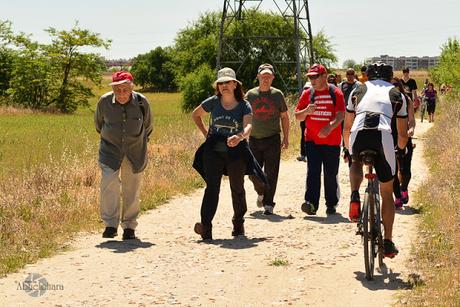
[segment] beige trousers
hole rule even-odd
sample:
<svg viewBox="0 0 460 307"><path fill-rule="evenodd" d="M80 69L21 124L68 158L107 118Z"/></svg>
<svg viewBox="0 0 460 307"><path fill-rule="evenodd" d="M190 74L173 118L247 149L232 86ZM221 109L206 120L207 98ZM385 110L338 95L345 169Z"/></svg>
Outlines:
<svg viewBox="0 0 460 307"><path fill-rule="evenodd" d="M107 227L111 227L118 228L121 219L121 225L123 229L129 228L134 230L137 225L137 218L140 212L139 201L142 173L133 173L131 164L125 156L122 162L120 169L116 171L104 164L99 163L102 171L102 176L100 190L100 210L101 218ZM122 208L120 205L122 199Z"/></svg>

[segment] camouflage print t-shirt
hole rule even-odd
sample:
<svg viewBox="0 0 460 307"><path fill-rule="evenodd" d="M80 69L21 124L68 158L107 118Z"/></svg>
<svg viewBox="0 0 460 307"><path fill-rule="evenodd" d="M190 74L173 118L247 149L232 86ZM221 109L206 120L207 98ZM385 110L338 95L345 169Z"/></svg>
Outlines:
<svg viewBox="0 0 460 307"><path fill-rule="evenodd" d="M245 98L250 102L254 113L252 125L251 137L259 139L273 136L281 132L280 123L280 114L287 111L287 107L285 101L283 93L278 89L271 87L269 91L265 92L261 92L258 86L248 91Z"/></svg>
<svg viewBox="0 0 460 307"><path fill-rule="evenodd" d="M201 105L206 112L210 112L211 114L209 132L212 135L220 135L228 137L239 133L243 132L243 118L245 115L252 114L252 110L250 104L245 100L240 102L237 106L230 110L226 110L222 105L219 96L212 96L201 103Z"/></svg>

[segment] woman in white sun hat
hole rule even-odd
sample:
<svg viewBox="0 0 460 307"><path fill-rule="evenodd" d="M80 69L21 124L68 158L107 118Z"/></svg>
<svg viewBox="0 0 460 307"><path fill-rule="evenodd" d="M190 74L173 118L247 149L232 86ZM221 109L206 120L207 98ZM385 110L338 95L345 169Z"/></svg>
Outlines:
<svg viewBox="0 0 460 307"><path fill-rule="evenodd" d="M231 191L234 214L232 236L244 235L244 218L247 208L244 185L244 174L255 173L263 174L249 149L247 141L252 127L252 110L249 102L245 101L241 82L237 80L234 70L226 67L218 71L217 78L213 85L216 90L215 95L203 101L192 113L193 120L206 140L197 151L195 156L194 167L202 176L206 182L206 187L201 206L201 222L195 224L194 231L201 236L203 240L212 240L212 221L217 209L222 175L228 175ZM205 125L203 119L206 113L210 113L209 127Z"/></svg>

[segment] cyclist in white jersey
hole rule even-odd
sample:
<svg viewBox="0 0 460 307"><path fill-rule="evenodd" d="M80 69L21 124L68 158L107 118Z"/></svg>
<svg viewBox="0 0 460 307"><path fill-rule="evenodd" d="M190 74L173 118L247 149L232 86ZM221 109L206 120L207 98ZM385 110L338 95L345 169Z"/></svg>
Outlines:
<svg viewBox="0 0 460 307"><path fill-rule="evenodd" d="M380 192L382 200L382 214L384 229L384 256L392 258L399 253L392 240L392 231L395 213L393 194L393 178L396 168L395 152L399 155L404 155L406 145L408 138L407 133L408 127L407 109L402 96L390 82L393 75L392 67L383 63L369 64L367 71L369 80L352 91L347 103L344 127L344 146L350 152L352 159L352 164L350 168L350 182L352 194L350 204L350 220L355 221L359 220L360 209L359 188L363 179L363 165L359 158L359 154L365 150L373 150L377 152L378 156L375 162L375 170L380 183ZM398 135L398 143L394 144L391 132L391 119L396 116Z"/></svg>

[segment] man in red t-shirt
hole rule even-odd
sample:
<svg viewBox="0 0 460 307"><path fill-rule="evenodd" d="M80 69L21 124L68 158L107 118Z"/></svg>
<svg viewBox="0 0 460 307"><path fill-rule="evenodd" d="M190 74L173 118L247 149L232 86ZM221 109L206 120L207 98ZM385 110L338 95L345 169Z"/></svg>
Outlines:
<svg viewBox="0 0 460 307"><path fill-rule="evenodd" d="M310 98L311 89L305 90L302 94L297 105L295 112L296 120L305 121L306 125L305 134L307 161L308 164L306 184L305 201L302 205L302 210L309 215L315 215L319 205L320 192L321 186L321 167L324 167L324 185L327 210L326 214L335 214L339 199L339 188L337 179L340 157L340 146L342 139L342 135L341 124L344 118L345 106L344 97L341 91L336 87L327 83L327 72L324 66L320 64L314 64L308 71L307 76L311 82L314 93L314 100Z"/></svg>

